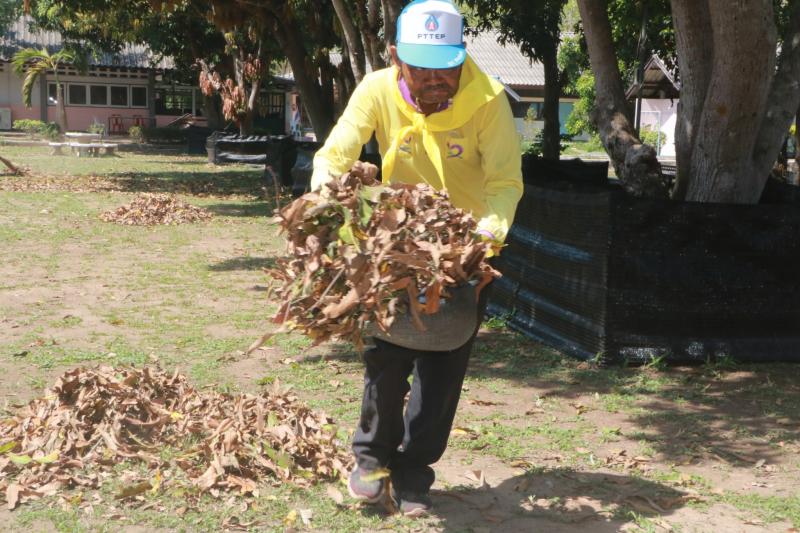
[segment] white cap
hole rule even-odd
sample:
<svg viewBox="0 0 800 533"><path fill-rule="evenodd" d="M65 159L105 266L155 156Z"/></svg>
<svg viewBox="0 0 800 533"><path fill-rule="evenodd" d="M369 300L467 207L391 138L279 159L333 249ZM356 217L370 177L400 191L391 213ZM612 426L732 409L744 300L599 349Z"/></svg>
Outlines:
<svg viewBox="0 0 800 533"><path fill-rule="evenodd" d="M404 8L397 20L397 49L400 60L414 67L443 69L456 67L462 64L466 58L466 54L463 39L463 17L453 3L448 0L416 0Z"/></svg>

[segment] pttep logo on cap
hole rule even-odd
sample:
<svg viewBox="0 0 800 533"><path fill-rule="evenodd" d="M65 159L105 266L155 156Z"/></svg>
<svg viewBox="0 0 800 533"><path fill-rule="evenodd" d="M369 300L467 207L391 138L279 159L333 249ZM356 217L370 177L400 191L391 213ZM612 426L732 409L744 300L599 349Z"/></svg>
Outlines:
<svg viewBox="0 0 800 533"><path fill-rule="evenodd" d="M441 69L453 68L462 64L466 58L466 54L463 39L463 18L453 3L448 0L416 0L404 8L397 20L397 52L401 61L415 67Z"/></svg>

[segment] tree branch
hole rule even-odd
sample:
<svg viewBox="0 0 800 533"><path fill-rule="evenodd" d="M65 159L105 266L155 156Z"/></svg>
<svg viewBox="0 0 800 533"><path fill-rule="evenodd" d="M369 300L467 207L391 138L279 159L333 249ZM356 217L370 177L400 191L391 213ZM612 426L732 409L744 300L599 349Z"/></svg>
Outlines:
<svg viewBox="0 0 800 533"><path fill-rule="evenodd" d="M753 155L753 167L765 181L776 159L800 104L800 2L795 1L790 14L788 30L783 40L779 62L779 66L770 90L766 112L759 131Z"/></svg>
<svg viewBox="0 0 800 533"><path fill-rule="evenodd" d="M1 162L12 171L12 172L17 175L21 175L25 172L18 167L17 167L7 159L1 156L0 157L0 162Z"/></svg>
<svg viewBox="0 0 800 533"><path fill-rule="evenodd" d="M596 106L594 118L605 148L616 171L617 176L626 190L635 196L654 197L667 197L666 187L655 150L651 147L642 143L635 135L632 127L629 107L625 98L621 76L617 64L611 33L606 0L578 0L578 6L584 27L591 66L596 82Z"/></svg>

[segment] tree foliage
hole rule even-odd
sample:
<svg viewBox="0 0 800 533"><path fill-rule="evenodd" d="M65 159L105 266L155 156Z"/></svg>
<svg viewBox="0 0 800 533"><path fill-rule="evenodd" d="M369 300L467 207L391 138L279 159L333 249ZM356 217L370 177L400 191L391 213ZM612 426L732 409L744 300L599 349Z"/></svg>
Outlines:
<svg viewBox="0 0 800 533"><path fill-rule="evenodd" d="M17 0L0 0L0 33L5 33L7 29L18 17L22 8L21 2Z"/></svg>
<svg viewBox="0 0 800 533"><path fill-rule="evenodd" d="M54 73L57 95L57 122L62 132L67 131L67 120L64 105L64 94L58 78L58 70L63 64L76 63L76 55L72 50L64 49L52 54L45 48L40 49L26 48L16 52L12 59L12 68L17 75L24 78L21 92L24 105L29 108L32 106L32 91L35 83L50 71Z"/></svg>
<svg viewBox="0 0 800 533"><path fill-rule="evenodd" d="M461 3L470 9L471 19L476 23L479 30L498 30L501 44L511 43L517 46L530 60L542 63L545 72L544 119L544 129L542 141L542 152L544 157L550 159L558 159L560 152L559 100L563 79L558 67L558 50L561 39L561 15L567 0L462 0Z"/></svg>

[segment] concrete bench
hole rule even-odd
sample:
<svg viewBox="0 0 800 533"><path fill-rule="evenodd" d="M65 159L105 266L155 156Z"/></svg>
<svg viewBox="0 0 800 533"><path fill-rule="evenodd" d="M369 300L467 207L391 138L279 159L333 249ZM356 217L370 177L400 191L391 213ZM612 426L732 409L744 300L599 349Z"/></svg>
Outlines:
<svg viewBox="0 0 800 533"><path fill-rule="evenodd" d="M73 152L79 157L89 156L94 157L100 155L100 150L103 149L106 155L112 155L118 147L118 144L110 143L68 143Z"/></svg>
<svg viewBox="0 0 800 533"><path fill-rule="evenodd" d="M70 146L70 143L66 142L49 142L48 145L51 149L51 155L63 155L61 148L65 146Z"/></svg>

